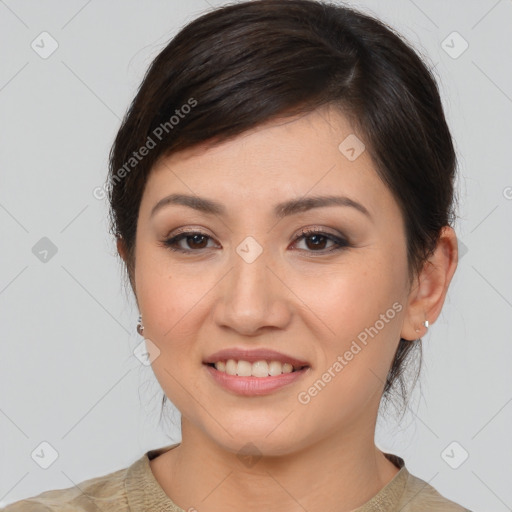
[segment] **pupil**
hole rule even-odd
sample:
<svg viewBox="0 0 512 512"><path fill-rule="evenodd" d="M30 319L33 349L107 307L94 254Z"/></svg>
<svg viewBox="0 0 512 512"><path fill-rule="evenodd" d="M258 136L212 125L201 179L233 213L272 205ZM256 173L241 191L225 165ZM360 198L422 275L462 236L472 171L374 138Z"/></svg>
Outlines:
<svg viewBox="0 0 512 512"><path fill-rule="evenodd" d="M325 244L325 237L321 235L311 235L311 236L307 238L311 241L312 240L317 240L312 242L313 247L319 247L320 244L321 246L323 241ZM318 240L321 239L323 240Z"/></svg>
<svg viewBox="0 0 512 512"><path fill-rule="evenodd" d="M190 238L192 238L192 244L194 245L196 244L201 245L201 249L203 245L204 247L204 243L205 237L202 235L194 235ZM201 238L203 242L203 244L201 244L201 243Z"/></svg>

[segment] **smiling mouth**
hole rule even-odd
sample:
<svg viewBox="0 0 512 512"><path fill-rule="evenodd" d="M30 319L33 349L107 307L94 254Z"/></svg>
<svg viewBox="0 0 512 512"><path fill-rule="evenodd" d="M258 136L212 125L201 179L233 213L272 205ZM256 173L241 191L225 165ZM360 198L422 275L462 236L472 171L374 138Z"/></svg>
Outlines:
<svg viewBox="0 0 512 512"><path fill-rule="evenodd" d="M276 376L289 373L293 373L310 367L306 365L294 366L290 363L282 363L279 361L269 360L262 360L252 363L248 361L229 359L225 361L219 361L215 363L204 363L222 373L233 376L246 377L257 377L262 378Z"/></svg>

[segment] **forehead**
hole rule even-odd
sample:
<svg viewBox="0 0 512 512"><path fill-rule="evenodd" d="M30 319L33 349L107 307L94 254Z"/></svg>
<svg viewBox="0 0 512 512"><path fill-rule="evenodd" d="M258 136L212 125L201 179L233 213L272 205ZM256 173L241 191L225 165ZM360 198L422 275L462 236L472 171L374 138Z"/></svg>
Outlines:
<svg viewBox="0 0 512 512"><path fill-rule="evenodd" d="M215 146L200 145L171 155L159 160L150 172L142 203L154 203L168 193L178 192L214 198L235 206L258 204L260 208L266 204L270 207L283 200L308 195L342 193L364 203L374 215L383 208L393 208L394 199L376 172L374 165L361 137L355 134L353 128L348 121L338 110L331 107L325 107L309 113L270 121Z"/></svg>
<svg viewBox="0 0 512 512"><path fill-rule="evenodd" d="M179 164L180 166L192 168L197 162L208 161L213 165L218 162L225 168L230 168L229 161L246 160L246 168L267 171L275 167L276 169L289 162L305 161L304 163L318 161L321 153L326 158L339 156L338 146L346 137L354 132L347 119L337 110L332 107L323 107L312 112L283 118L274 119L246 131L227 141L214 145L207 142L180 152L175 153L164 159L167 165ZM159 161L152 170L158 171L162 167Z"/></svg>

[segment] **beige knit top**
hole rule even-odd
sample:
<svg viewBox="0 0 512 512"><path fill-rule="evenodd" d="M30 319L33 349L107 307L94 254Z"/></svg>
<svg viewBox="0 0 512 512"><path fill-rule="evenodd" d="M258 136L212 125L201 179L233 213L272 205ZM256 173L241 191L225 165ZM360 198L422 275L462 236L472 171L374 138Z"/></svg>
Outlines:
<svg viewBox="0 0 512 512"><path fill-rule="evenodd" d="M37 496L12 503L1 510L7 512L98 512L102 511L117 512L185 512L170 499L156 480L150 468L149 461L177 445L173 444L147 452L130 466L105 475L87 480L71 488L43 492ZM402 459L394 455L385 454L400 470L390 482L374 497L353 512L471 512L466 509L443 497L432 487L421 479L415 477L408 472Z"/></svg>

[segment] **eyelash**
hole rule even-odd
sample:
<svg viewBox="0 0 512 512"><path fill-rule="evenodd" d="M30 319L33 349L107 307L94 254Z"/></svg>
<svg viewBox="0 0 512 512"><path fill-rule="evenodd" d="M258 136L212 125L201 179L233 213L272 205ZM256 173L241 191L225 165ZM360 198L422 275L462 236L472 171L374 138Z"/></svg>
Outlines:
<svg viewBox="0 0 512 512"><path fill-rule="evenodd" d="M325 249L317 251L311 250L306 250L306 252L324 254L339 251L352 246L344 239L323 231L314 229L305 229L292 241L295 243L304 238L305 239L317 235L326 238L330 241L334 242L335 246L330 249ZM197 235L210 239L212 238L204 233L197 231L184 231L171 238L166 239L161 242L161 245L173 251L188 254L195 252L200 252L206 249L206 248L194 250L192 249L183 249L175 246L177 243L184 239Z"/></svg>

